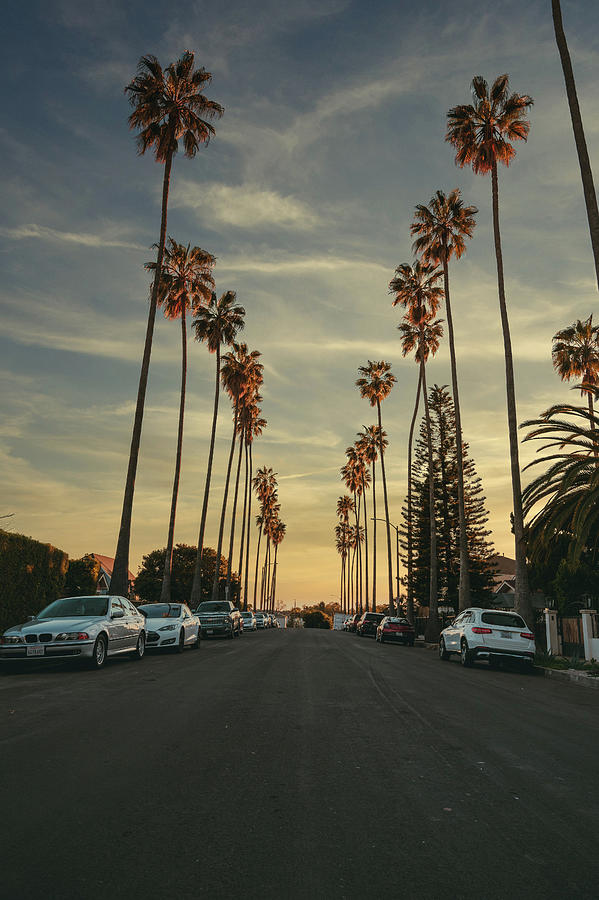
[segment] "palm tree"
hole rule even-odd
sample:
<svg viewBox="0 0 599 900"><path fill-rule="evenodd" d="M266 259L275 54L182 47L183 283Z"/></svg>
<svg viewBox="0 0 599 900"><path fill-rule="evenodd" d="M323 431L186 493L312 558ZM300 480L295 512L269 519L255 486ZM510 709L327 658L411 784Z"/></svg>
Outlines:
<svg viewBox="0 0 599 900"><path fill-rule="evenodd" d="M353 494L355 519L356 528L360 526L361 512L361 498L363 490L362 473L362 466L360 458L354 446L346 449L347 462L341 469L341 476L348 490ZM356 595L359 611L362 612L362 598L363 594L361 545L357 545L356 587Z"/></svg>
<svg viewBox="0 0 599 900"><path fill-rule="evenodd" d="M517 424L517 417L511 340L505 293L498 202L498 162L508 167L516 153L510 141L527 139L530 127L525 111L534 103L528 95L508 94L509 83L508 74L498 76L490 89L482 76L475 76L472 82L473 103L449 109L446 139L456 147L456 163L462 167L471 165L475 174L491 174L493 223L498 282L498 293L504 345L508 423L513 501L513 527L515 539L516 579L515 606L526 622L532 622L532 608L527 576Z"/></svg>
<svg viewBox="0 0 599 900"><path fill-rule="evenodd" d="M345 573L348 550L348 532L345 523L340 522L335 526L336 548L341 557L340 590L340 604L342 612L347 614L349 611L345 586Z"/></svg>
<svg viewBox="0 0 599 900"><path fill-rule="evenodd" d="M419 370L415 403L409 429L407 463L408 468L407 487L407 587L406 612L408 620L413 623L414 619L414 596L413 573L413 540L412 517L412 459L413 437L416 419L418 414L421 385L421 378Z"/></svg>
<svg viewBox="0 0 599 900"><path fill-rule="evenodd" d="M205 528L209 498L218 412L220 379L221 375L221 346L229 346L233 344L237 333L244 328L245 308L235 304L236 294L232 291L226 291L217 301L216 294L212 294L209 306L198 309L193 322L196 340L206 344L210 353L216 353L216 371L213 416L202 509L195 568L190 601L191 608L195 610L201 599L201 565Z"/></svg>
<svg viewBox="0 0 599 900"><path fill-rule="evenodd" d="M259 535L257 544L254 587L253 598L253 608L256 609L259 559L261 538L268 515L269 509L277 503L277 488L276 473L272 469L265 466L258 470L256 475L253 480L252 485L256 493L261 508L260 513L256 518L256 523L259 528Z"/></svg>
<svg viewBox="0 0 599 900"><path fill-rule="evenodd" d="M365 595L365 608L368 612L370 608L369 599L369 576L368 553L368 522L367 499L366 492L370 484L371 478L369 470L370 463L369 454L365 445L363 432L359 432L353 447L356 460L356 467L361 479L361 496L363 500L364 518L364 547L365 571L364 575Z"/></svg>
<svg viewBox="0 0 599 900"><path fill-rule="evenodd" d="M276 609L276 601L275 597L276 591L277 574L278 552L278 547L282 542L286 534L286 526L283 522L278 521L273 529L273 533L272 538L275 549L272 580L271 596L270 601L270 610L274 612Z"/></svg>
<svg viewBox="0 0 599 900"><path fill-rule="evenodd" d="M582 183L597 281L599 288L599 212L591 167L583 126L571 61L563 26L560 4L560 0L552 0L552 12L556 41L561 61L569 107L581 174Z"/></svg>
<svg viewBox="0 0 599 900"><path fill-rule="evenodd" d="M212 270L216 262L215 257L200 248L182 245L169 238L164 253L164 258L160 280L158 303L163 307L165 317L169 319L180 318L182 331L182 370L177 445L170 515L160 601L166 603L170 602L171 592L171 572L175 522L181 463L186 387L187 363L187 347L186 314L187 310L195 310L210 301L214 284ZM154 272L157 265L153 261L145 266Z"/></svg>
<svg viewBox="0 0 599 900"><path fill-rule="evenodd" d="M413 247L414 252L422 253L424 259L434 265L441 265L443 270L445 300L448 329L453 396L454 402L458 476L457 486L458 490L460 570L459 581L459 609L463 610L470 606L468 547L464 495L462 434L456 357L450 296L448 263L453 254L457 260L465 253L465 238L471 238L475 225L476 206L464 207L459 189L454 189L447 195L438 190L428 206L420 205L416 207L415 220L411 226L411 234L416 237Z"/></svg>
<svg viewBox="0 0 599 900"><path fill-rule="evenodd" d="M211 74L203 68L194 69L194 54L186 50L179 59L163 70L155 56L150 55L140 58L137 76L124 88L134 109L128 120L130 128L138 130L137 144L140 156L152 147L157 162L164 164L161 221L154 280L151 293L147 327L138 390L120 525L110 588L113 594L128 595L128 566L132 509L145 399L164 250L166 238L168 201L172 163L178 148L178 141L182 140L186 158L193 158L202 144L207 144L216 131L210 121L222 116L224 110L219 104L206 98L201 90L211 82Z"/></svg>
<svg viewBox="0 0 599 900"><path fill-rule="evenodd" d="M372 587L372 611L376 613L376 601L377 549L376 545L377 529L376 484L376 462L380 445L385 449L388 445L386 432L379 433L378 425L372 425L370 426L363 426L363 433L360 438L361 451L365 460L370 464L372 471L373 509L373 564Z"/></svg>
<svg viewBox="0 0 599 900"><path fill-rule="evenodd" d="M250 537L252 465L252 447L254 438L260 436L267 424L266 420L260 417L260 408L258 404L260 395L255 395L250 403L245 403L242 411L244 434L245 460L244 503L239 562L240 586L243 582L243 608L247 611L247 600L249 569Z"/></svg>
<svg viewBox="0 0 599 900"><path fill-rule="evenodd" d="M569 557L576 564L585 548L595 554L599 549L599 468L593 458L599 449L599 419L596 413L568 404L560 404L552 407L543 413L539 419L524 422L521 427L533 427L523 440L538 440L544 442L539 451L550 450L550 454L529 464L527 468L547 463L547 469L527 486L523 493L524 513L531 517L527 526L532 554L541 556L553 546L558 535L566 535L569 539ZM545 505L533 516L533 509L541 502ZM595 400L599 399L599 389L593 388Z"/></svg>
<svg viewBox="0 0 599 900"><path fill-rule="evenodd" d="M390 371L391 367L389 363L382 361L374 362L369 360L367 366L359 367L358 371L363 376L356 381L356 385L359 389L361 397L367 399L372 407L376 406L378 419L379 437L383 434L380 403L389 395L396 380L395 376ZM388 570L389 611L393 611L392 561L388 502L385 467L384 462L384 449L381 441L379 448L383 486L386 526Z"/></svg>
<svg viewBox="0 0 599 900"><path fill-rule="evenodd" d="M355 507L354 500L348 495L344 495L338 498L337 505L337 514L340 520L342 526L345 539L346 552L349 556L349 520L350 514L354 511ZM347 569L347 584L345 593L346 599L347 612L349 612L350 589L350 568L348 564Z"/></svg>
<svg viewBox="0 0 599 900"><path fill-rule="evenodd" d="M599 326L592 326L592 313L586 321L578 320L567 328L557 332L553 338L552 359L554 368L560 376L562 380L581 379L580 391L582 395L587 394L590 422L590 427L594 428L593 403L594 388L599 382Z"/></svg>
<svg viewBox="0 0 599 900"><path fill-rule="evenodd" d="M429 593L429 615L425 634L426 640L433 641L438 639L439 632L438 609L438 571L435 508L433 458L430 415L426 379L426 365L429 355L435 355L443 333L441 320L433 320L432 313L421 315L417 320L413 319L408 311L403 322L398 327L402 334L402 353L405 357L410 351L415 350L420 369L420 379L424 402L428 452L430 523L430 570Z"/></svg>

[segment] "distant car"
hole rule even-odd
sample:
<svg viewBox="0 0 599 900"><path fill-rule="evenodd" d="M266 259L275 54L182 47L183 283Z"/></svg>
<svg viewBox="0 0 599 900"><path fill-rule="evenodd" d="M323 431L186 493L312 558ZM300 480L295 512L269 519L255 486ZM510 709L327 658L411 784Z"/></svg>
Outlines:
<svg viewBox="0 0 599 900"><path fill-rule="evenodd" d="M203 601L194 612L200 620L201 636L224 636L231 639L240 635L243 628L239 611L231 601Z"/></svg>
<svg viewBox="0 0 599 900"><path fill-rule="evenodd" d="M104 665L107 657L128 653L138 660L144 657L146 643L145 618L128 599L118 596L95 595L90 596L62 598L51 603L26 623L9 628L0 639L0 660L81 659L88 661L92 668L99 669Z"/></svg>
<svg viewBox="0 0 599 900"><path fill-rule="evenodd" d="M376 635L376 640L382 643L390 641L406 644L410 646L414 646L415 638L415 631L413 625L404 617L397 617L385 616L380 622L377 628Z"/></svg>
<svg viewBox="0 0 599 900"><path fill-rule="evenodd" d="M146 640L148 649L169 647L182 653L187 645L199 650L200 642L200 625L199 618L193 614L185 604L173 603L151 603L141 605L137 608L146 618Z"/></svg>
<svg viewBox="0 0 599 900"><path fill-rule="evenodd" d="M351 632L355 632L357 623L361 616L358 612L349 617L347 621L347 630Z"/></svg>
<svg viewBox="0 0 599 900"><path fill-rule="evenodd" d="M356 624L356 633L360 636L368 636L366 635L376 636L377 628L380 622L384 618L384 614L380 613L366 612L361 616Z"/></svg>
<svg viewBox="0 0 599 900"><path fill-rule="evenodd" d="M462 666L469 666L478 659L487 659L491 665L496 665L503 659L512 659L519 660L531 667L534 663L535 647L535 636L518 613L482 608L470 608L461 613L452 623L442 631L439 640L439 657L443 660L449 659L451 653L459 654Z"/></svg>
<svg viewBox="0 0 599 900"><path fill-rule="evenodd" d="M267 626L267 617L265 613L261 611L256 611L254 614L256 622L257 629L265 629Z"/></svg>
<svg viewBox="0 0 599 900"><path fill-rule="evenodd" d="M244 631L256 631L256 619L252 611L242 611L240 614L242 619Z"/></svg>

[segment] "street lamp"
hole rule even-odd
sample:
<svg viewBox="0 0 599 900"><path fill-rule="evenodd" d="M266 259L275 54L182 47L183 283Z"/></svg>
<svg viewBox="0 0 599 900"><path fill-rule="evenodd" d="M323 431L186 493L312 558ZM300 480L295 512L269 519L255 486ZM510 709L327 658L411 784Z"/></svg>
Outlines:
<svg viewBox="0 0 599 900"><path fill-rule="evenodd" d="M396 533L396 565L397 597L397 604L399 607L400 590L400 586L399 563L400 559L399 554L399 530L398 526L393 524L394 523L389 522L390 526L395 529ZM371 517L371 521L377 521L386 522L388 520L377 517Z"/></svg>

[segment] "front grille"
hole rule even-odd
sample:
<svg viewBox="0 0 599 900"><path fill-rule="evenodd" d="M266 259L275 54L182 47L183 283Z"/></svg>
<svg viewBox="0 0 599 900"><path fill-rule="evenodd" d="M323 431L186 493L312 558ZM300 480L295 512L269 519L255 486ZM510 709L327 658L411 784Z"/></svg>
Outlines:
<svg viewBox="0 0 599 900"><path fill-rule="evenodd" d="M42 642L46 643L51 641L53 636L49 633L43 633L39 635L39 641Z"/></svg>
<svg viewBox="0 0 599 900"><path fill-rule="evenodd" d="M25 637L25 641L28 643L36 643L38 639L36 634L27 634Z"/></svg>
<svg viewBox="0 0 599 900"><path fill-rule="evenodd" d="M45 653L46 657L53 656L77 656L81 654L81 649L75 647L71 648L61 647L47 647Z"/></svg>

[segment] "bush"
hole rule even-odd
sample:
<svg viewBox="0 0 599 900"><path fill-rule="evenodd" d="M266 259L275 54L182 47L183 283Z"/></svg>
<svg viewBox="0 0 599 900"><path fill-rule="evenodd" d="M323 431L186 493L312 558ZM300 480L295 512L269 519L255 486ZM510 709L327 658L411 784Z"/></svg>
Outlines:
<svg viewBox="0 0 599 900"><path fill-rule="evenodd" d="M69 560L64 589L65 596L80 596L95 595L100 569L100 563L91 556L85 556L80 559Z"/></svg>
<svg viewBox="0 0 599 900"><path fill-rule="evenodd" d="M308 628L331 629L331 620L322 610L316 609L317 610L312 610L302 613L302 617L304 622L304 627Z"/></svg>
<svg viewBox="0 0 599 900"><path fill-rule="evenodd" d="M64 595L65 578L68 566L68 555L63 551L20 534L10 533L0 530L0 629L22 623L28 615L34 615L57 598Z"/></svg>

